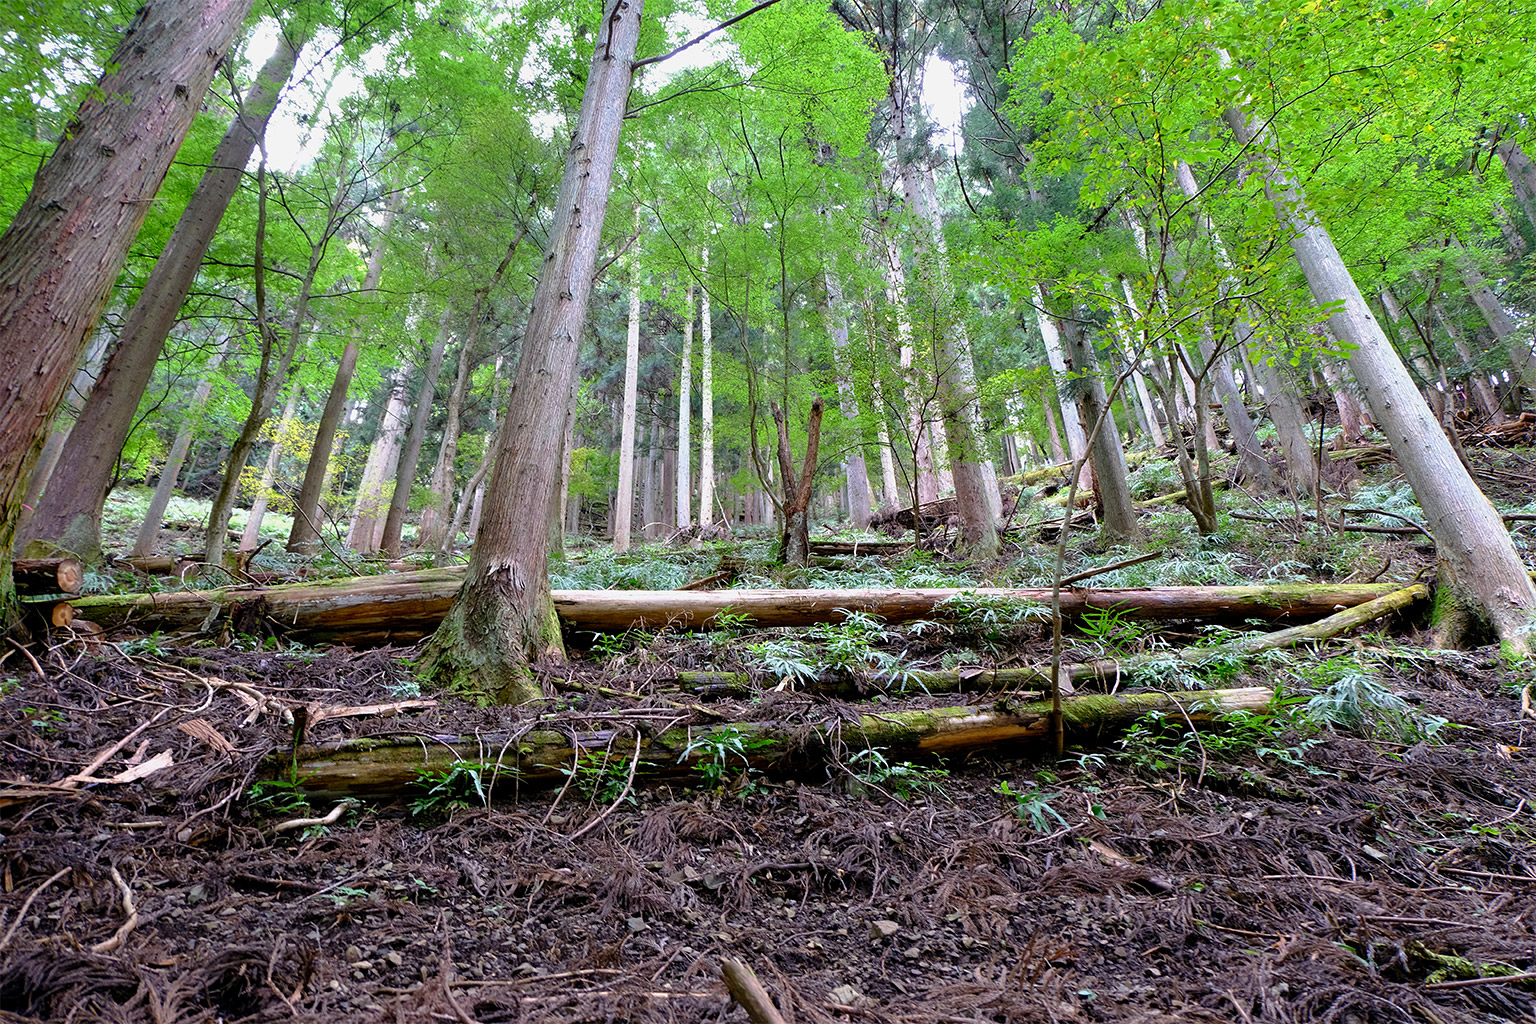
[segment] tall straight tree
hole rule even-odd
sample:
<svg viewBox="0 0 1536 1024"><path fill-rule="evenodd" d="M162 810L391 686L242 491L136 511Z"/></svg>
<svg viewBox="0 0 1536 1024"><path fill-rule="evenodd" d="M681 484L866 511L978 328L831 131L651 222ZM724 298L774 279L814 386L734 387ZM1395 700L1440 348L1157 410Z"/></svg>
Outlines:
<svg viewBox="0 0 1536 1024"><path fill-rule="evenodd" d="M701 363L700 391L701 403L699 488L699 521L702 526L715 523L714 467L713 352L712 314L707 276L709 251L706 246L701 253L701 274L706 276L706 282L700 289L700 329Z"/></svg>
<svg viewBox="0 0 1536 1024"><path fill-rule="evenodd" d="M299 57L314 28L307 22L296 22L278 34L277 48L250 85L201 180L124 323L118 340L59 457L69 472L49 481L26 531L26 540L44 540L94 562L100 555L101 513L119 453L128 437L164 344L188 295L209 246Z"/></svg>
<svg viewBox="0 0 1536 1024"><path fill-rule="evenodd" d="M31 469L91 331L157 190L202 103L214 73L249 10L251 0L155 0L140 9L97 82L71 120L65 138L38 173L30 193L0 239L0 393L6 397L0 404L0 627L10 627L16 612L11 570L14 535Z"/></svg>
<svg viewBox="0 0 1536 1024"><path fill-rule="evenodd" d="M1440 587L1448 600L1439 601L1437 635L1443 643L1460 643L1473 618L1484 620L1511 650L1527 654L1536 606L1536 591L1500 517L1461 462L1362 295L1326 228L1309 206L1299 184L1265 130L1251 121L1243 107L1231 106L1223 116L1239 143L1251 148L1279 220L1291 229L1290 247L1318 304L1336 309L1328 318L1329 328L1350 347L1348 363L1422 508L1436 544Z"/></svg>
<svg viewBox="0 0 1536 1024"><path fill-rule="evenodd" d="M694 288L690 283L685 290L685 305L683 342L680 360L680 373L678 397L678 436L676 470L676 527L686 529L692 525L691 492L691 417L692 345L694 329Z"/></svg>
<svg viewBox="0 0 1536 1024"><path fill-rule="evenodd" d="M549 245L541 268L486 502L463 585L439 628L427 643L421 663L424 676L481 699L523 703L543 693L530 672L530 660L564 652L548 581L548 532L541 527L556 506L555 492L561 476L559 463L578 352L634 68L644 0L609 0L604 11L551 226Z"/></svg>
<svg viewBox="0 0 1536 1024"><path fill-rule="evenodd" d="M615 553L623 553L630 548L635 485L634 472L637 419L637 397L640 329L640 303L637 266L632 263L629 296L625 368L620 417L620 447L617 488L612 517L612 544Z"/></svg>

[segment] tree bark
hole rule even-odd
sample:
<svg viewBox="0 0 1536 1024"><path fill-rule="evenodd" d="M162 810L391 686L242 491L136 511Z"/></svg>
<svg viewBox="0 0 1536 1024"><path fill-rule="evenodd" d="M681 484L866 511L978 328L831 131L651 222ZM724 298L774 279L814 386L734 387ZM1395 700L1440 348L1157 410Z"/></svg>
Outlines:
<svg viewBox="0 0 1536 1024"><path fill-rule="evenodd" d="M410 428L396 468L396 482L381 535L379 547L381 553L390 558L399 557L403 525L415 479L417 464L431 414L437 379L440 373L448 339L450 335L451 308L445 307L438 324L438 329L418 393ZM457 403L449 402L454 408L454 414L445 426L442 444L456 446L458 430ZM465 367L470 355L467 345L461 350L459 372L453 395L462 403L461 383L468 377Z"/></svg>
<svg viewBox="0 0 1536 1024"><path fill-rule="evenodd" d="M613 0L596 35L596 47L550 230L550 245L542 264L511 399L503 425L485 509L470 560L466 582L422 656L422 673L428 678L478 698L522 703L543 692L531 675L529 659L563 653L547 577L547 531L542 526L560 477L557 461L573 379L632 76L644 0Z"/></svg>
<svg viewBox="0 0 1536 1024"><path fill-rule="evenodd" d="M78 615L104 627L170 631L211 629L222 618L230 618L239 632L269 631L312 642L411 643L437 629L466 579L464 570L442 569L250 589L88 596L71 601ZM924 618L964 624L978 606L989 613L1001 607L1020 613L1020 621L1046 620L1051 598L1050 588L648 591L552 591L550 614L574 629L605 633L672 626L684 629L713 628L719 615L741 616L756 626L800 626L842 621L851 612L865 612L895 624ZM1073 588L1062 590L1062 614L1071 618L1098 609L1138 620L1240 621L1251 618L1293 622L1317 619L1396 592L1399 583L1135 588Z"/></svg>
<svg viewBox="0 0 1536 1024"><path fill-rule="evenodd" d="M369 555L377 552L383 523L382 513L386 512L392 491L388 488L395 475L403 436L407 428L406 418L409 401L405 380L411 371L408 364L390 384L376 434L360 480L347 539L347 547L360 554Z"/></svg>
<svg viewBox="0 0 1536 1024"><path fill-rule="evenodd" d="M809 558L809 511L816 468L824 403L818 396L812 403L807 430L807 446L801 471L797 479L794 470L785 414L776 401L771 404L771 411L777 430L777 454L783 495L783 525L780 547L785 565L806 566Z"/></svg>
<svg viewBox="0 0 1536 1024"><path fill-rule="evenodd" d="M35 177L32 188L0 238L0 490L0 628L9 628L18 616L10 570L15 533L30 475L63 395L132 242L232 40L250 7L250 0L191 0L183 3L153 2L139 9L105 71L71 119L63 140Z"/></svg>
<svg viewBox="0 0 1536 1024"><path fill-rule="evenodd" d="M678 448L676 468L676 524L679 529L688 529L692 524L691 448L692 394L692 348L694 329L694 289L692 283L685 288L686 311L680 366L677 427L678 431Z"/></svg>
<svg viewBox="0 0 1536 1024"><path fill-rule="evenodd" d="M70 469L44 493L25 534L26 540L45 540L74 551L92 563L100 558L101 513L117 459L131 430L166 339L187 296L220 221L238 187L257 142L262 135L313 27L307 24L279 34L277 49L246 91L240 106L124 323L117 344L82 410L59 458ZM250 8L249 0L199 4L210 18L216 8L233 17L233 8ZM199 75L204 83L176 101L199 108L207 89L207 78ZM176 54L176 59L196 59L206 47L187 41L194 48ZM118 142L102 140L106 153ZM213 48L221 52L229 44L226 40ZM135 212L148 210L146 201Z"/></svg>
<svg viewBox="0 0 1536 1024"><path fill-rule="evenodd" d="M239 551L254 551L258 545L259 534L284 454L284 445L295 419L302 391L296 382L291 388L283 411L279 418L272 445L257 486L255 494L239 544Z"/></svg>
<svg viewBox="0 0 1536 1024"><path fill-rule="evenodd" d="M111 334L103 321L93 333L82 364L77 370L65 395L63 405L55 417L54 424L34 467L23 502L23 511L18 527L18 536L28 536L28 523L58 463L64 447L93 388L102 371L109 352Z"/></svg>
<svg viewBox="0 0 1536 1024"><path fill-rule="evenodd" d="M1242 144L1258 143L1257 161L1280 220L1292 229L1291 248L1319 305L1342 307L1328 319L1334 332L1353 346L1348 358L1355 377L1363 387L1376 420L1387 435L1399 465L1419 501L1436 544L1441 584L1437 633L1442 642L1461 642L1473 616L1483 619L1512 651L1527 653L1530 648L1529 632L1536 605L1536 592L1501 519L1461 463L1367 305L1327 231L1307 205L1291 170L1282 163L1271 142L1249 124L1246 114L1236 107L1227 109L1224 119Z"/></svg>
<svg viewBox="0 0 1536 1024"><path fill-rule="evenodd" d="M1124 453L1104 382L1099 373L1091 343L1077 323L1063 323L1063 337L1070 368L1078 375L1077 402L1082 418L1082 430L1093 432L1086 440L1091 448L1097 493L1103 513L1102 536L1112 544L1131 543L1141 536L1133 501L1130 494Z"/></svg>
<svg viewBox="0 0 1536 1024"><path fill-rule="evenodd" d="M296 509L287 546L289 552L313 554L319 547L322 516L320 506L324 482L329 469L336 436L359 354L358 336L363 330L357 327L349 339L338 363L335 376L318 424L303 481L295 500ZM391 201L378 228L361 290L364 295L377 289L390 229L399 208L399 201Z"/></svg>
<svg viewBox="0 0 1536 1024"><path fill-rule="evenodd" d="M143 557L151 554L188 451L195 435L197 424L214 384L214 375L224 358L232 339L226 338L215 355L208 362L201 380L185 413L185 420L179 429L165 460L157 485L131 551L133 557Z"/></svg>
<svg viewBox="0 0 1536 1024"><path fill-rule="evenodd" d="M707 276L709 251L705 246L701 256L701 274L705 279L700 295L701 310L700 316L701 368L700 390L701 406L699 484L699 507L698 520L702 526L716 523L714 465L713 378L712 369L712 321L710 295Z"/></svg>
<svg viewBox="0 0 1536 1024"><path fill-rule="evenodd" d="M625 369L620 418L620 445L617 488L613 516L613 552L622 553L630 548L633 515L635 450L637 423L637 395L641 307L638 289L638 269L632 266L629 298Z"/></svg>
<svg viewBox="0 0 1536 1024"><path fill-rule="evenodd" d="M844 460L844 471L851 522L856 530L868 529L873 508L870 480L863 452L863 437L858 400L854 385L849 352L849 326L841 283L833 270L823 268L825 299L823 312L833 346L839 410L858 433L856 443L850 446Z"/></svg>

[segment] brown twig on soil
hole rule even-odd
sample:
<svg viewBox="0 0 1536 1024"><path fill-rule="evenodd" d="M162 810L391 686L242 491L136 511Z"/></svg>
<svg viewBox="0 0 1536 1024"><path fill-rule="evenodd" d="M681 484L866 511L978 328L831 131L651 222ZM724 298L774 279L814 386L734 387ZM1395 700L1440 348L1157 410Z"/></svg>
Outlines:
<svg viewBox="0 0 1536 1024"><path fill-rule="evenodd" d="M0 938L0 951L4 951L8 947L16 932L24 921L28 911L38 896L60 878L69 873L71 869L67 867L59 870L47 879L27 897L19 911L17 917L7 930L4 936Z"/></svg>
<svg viewBox="0 0 1536 1024"><path fill-rule="evenodd" d="M786 1024L785 1020L750 968L741 961L731 958L723 958L721 964L722 977L733 1000L745 1010L754 1024Z"/></svg>
<svg viewBox="0 0 1536 1024"><path fill-rule="evenodd" d="M123 911L127 918L111 937L90 947L93 953L108 953L120 948L128 936L136 927L139 921L139 916L130 888L116 867L110 869L112 879L120 891Z"/></svg>
<svg viewBox="0 0 1536 1024"><path fill-rule="evenodd" d="M42 667L35 657L25 647L12 637L7 636L6 639L14 648L22 653L32 665L37 674L41 677L46 677Z"/></svg>
<svg viewBox="0 0 1536 1024"><path fill-rule="evenodd" d="M629 772L623 789L608 806L593 819L569 836L569 841L574 841L593 829L611 814L614 809L620 804L631 791L642 755L642 743L637 730L635 738L636 746L635 755L631 763Z"/></svg>

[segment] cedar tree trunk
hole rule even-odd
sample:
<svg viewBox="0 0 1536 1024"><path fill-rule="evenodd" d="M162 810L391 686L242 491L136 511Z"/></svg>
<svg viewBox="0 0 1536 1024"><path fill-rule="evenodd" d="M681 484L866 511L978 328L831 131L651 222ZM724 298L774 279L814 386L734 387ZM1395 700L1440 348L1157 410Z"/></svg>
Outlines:
<svg viewBox="0 0 1536 1024"><path fill-rule="evenodd" d="M547 574L548 540L545 524L560 477L558 459L592 281L630 87L644 0L614 0L606 4L550 231L550 243L541 269L484 509L463 587L422 655L422 673L430 679L478 699L523 703L542 694L529 669L530 659L546 654L564 656Z"/></svg>

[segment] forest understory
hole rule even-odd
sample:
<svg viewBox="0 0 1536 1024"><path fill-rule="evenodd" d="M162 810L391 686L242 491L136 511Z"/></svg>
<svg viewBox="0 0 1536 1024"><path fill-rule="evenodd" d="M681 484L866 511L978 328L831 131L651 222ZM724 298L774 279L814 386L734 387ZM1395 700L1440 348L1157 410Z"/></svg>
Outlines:
<svg viewBox="0 0 1536 1024"><path fill-rule="evenodd" d="M1050 623L982 606L957 619L889 627L869 618L806 628L572 634L572 661L540 672L549 699L533 707L484 708L418 688L408 648L316 649L273 639L155 635L8 654L0 731L0 1019L161 1021L746 1021L720 979L722 961L737 958L754 971L787 1021L1508 1021L1536 1013L1536 862L1531 841L1530 667L1493 649L1432 651L1424 604L1335 640L1187 669L1148 669L1122 681L1123 690L1258 686L1278 691L1269 708L1192 730L1172 712L1052 755L1049 744L984 744L938 760L850 741L860 717L999 702L998 692L926 693L902 683L918 668L1042 665L1051 661ZM1383 576L1405 583L1433 568L1433 550L1418 537L1295 533L1227 518L1222 537L1197 539L1172 509L1143 514L1170 545L1162 560L1119 572L1178 572L1185 583L1302 572L1280 556L1317 551L1312 578ZM1051 554L1030 529L1016 534L1016 556L989 568L955 564L925 553L785 573L741 557L754 545L571 556L566 584L648 586L725 561L740 585L832 585L837 574L1016 584ZM394 797L346 803L313 788L295 764L363 737L439 755ZM1067 629L1066 663L1169 651L1233 636L1197 622L1136 622L1105 613ZM497 766L532 727L578 737L583 754L554 786ZM1530 471L1523 451L1480 450L1481 474L1498 503L1518 502ZM641 767L625 739L687 728L689 764ZM762 764L752 728L765 722L805 740ZM745 672L747 687L677 685L698 669ZM831 697L802 682L840 669L847 684ZM480 757L441 761L447 743L479 739ZM1363 483L1390 492L1390 465ZM1226 510L1257 507L1238 490Z"/></svg>

